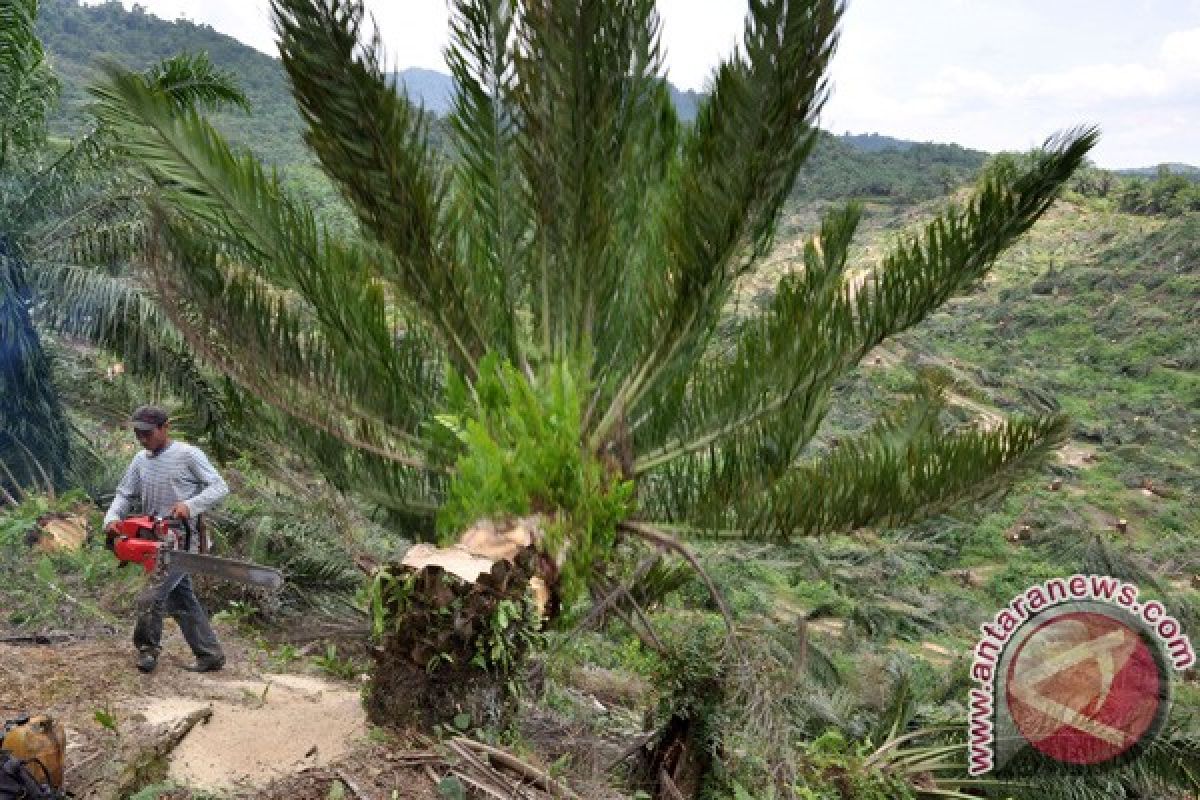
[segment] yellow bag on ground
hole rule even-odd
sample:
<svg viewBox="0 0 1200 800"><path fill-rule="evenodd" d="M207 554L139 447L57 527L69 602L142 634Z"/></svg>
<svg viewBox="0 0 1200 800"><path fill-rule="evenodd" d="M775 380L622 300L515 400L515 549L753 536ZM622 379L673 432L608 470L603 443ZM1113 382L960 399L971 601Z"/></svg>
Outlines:
<svg viewBox="0 0 1200 800"><path fill-rule="evenodd" d="M5 723L0 744L0 749L7 751L15 758L25 763L28 770L40 782L46 782L56 789L62 788L64 774L65 734L63 726L48 716L40 715L34 717L15 720Z"/></svg>

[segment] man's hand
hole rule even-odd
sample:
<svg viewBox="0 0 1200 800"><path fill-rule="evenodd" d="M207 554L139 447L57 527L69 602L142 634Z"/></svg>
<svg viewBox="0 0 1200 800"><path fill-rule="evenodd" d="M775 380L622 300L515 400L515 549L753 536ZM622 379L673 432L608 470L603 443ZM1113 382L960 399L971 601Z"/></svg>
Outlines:
<svg viewBox="0 0 1200 800"><path fill-rule="evenodd" d="M177 502L172 509L172 515L177 518L184 520L189 519L191 514L190 509L185 502Z"/></svg>
<svg viewBox="0 0 1200 800"><path fill-rule="evenodd" d="M104 533L112 535L116 535L117 531L118 520L113 520L108 523L104 528Z"/></svg>

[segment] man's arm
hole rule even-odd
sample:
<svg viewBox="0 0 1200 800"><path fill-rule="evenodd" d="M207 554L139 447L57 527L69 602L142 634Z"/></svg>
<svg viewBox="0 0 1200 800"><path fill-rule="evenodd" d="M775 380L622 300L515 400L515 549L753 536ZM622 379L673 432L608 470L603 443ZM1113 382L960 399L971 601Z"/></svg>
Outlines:
<svg viewBox="0 0 1200 800"><path fill-rule="evenodd" d="M198 481L205 487L201 492L184 502L189 511L189 516L194 518L198 514L207 511L216 505L229 494L228 486L214 468L203 452L194 446L190 451L189 468Z"/></svg>
<svg viewBox="0 0 1200 800"><path fill-rule="evenodd" d="M109 509L104 518L102 528L107 529L110 524L121 519L132 507L134 499L140 497L141 491L141 480L140 471L137 466L139 458L135 456L115 490L114 497Z"/></svg>

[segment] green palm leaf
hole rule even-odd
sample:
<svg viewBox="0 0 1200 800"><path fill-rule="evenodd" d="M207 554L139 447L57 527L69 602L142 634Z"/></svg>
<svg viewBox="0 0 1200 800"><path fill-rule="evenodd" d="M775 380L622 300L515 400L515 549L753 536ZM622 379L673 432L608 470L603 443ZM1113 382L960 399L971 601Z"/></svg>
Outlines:
<svg viewBox="0 0 1200 800"><path fill-rule="evenodd" d="M9 165L11 158L22 151L39 145L45 139L45 121L57 99L59 85L45 60L42 47L33 30L38 8L38 0L3 0L0 4L0 173Z"/></svg>
<svg viewBox="0 0 1200 800"><path fill-rule="evenodd" d="M454 261L443 227L445 189L437 172L431 168L425 117L384 80L379 39L360 49L358 42L363 16L361 2L335 2L317 5L283 0L273 5L275 26L279 33L281 56L301 113L309 128L306 139L367 228L394 256L382 263L383 271L430 320L460 365L470 371L485 347L472 300L465 291L471 284L470 274Z"/></svg>

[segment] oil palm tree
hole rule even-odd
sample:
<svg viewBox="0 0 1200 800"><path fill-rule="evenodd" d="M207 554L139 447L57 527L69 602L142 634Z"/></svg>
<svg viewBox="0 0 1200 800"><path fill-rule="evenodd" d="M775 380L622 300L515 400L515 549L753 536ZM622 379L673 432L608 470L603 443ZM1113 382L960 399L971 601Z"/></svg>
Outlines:
<svg viewBox="0 0 1200 800"><path fill-rule="evenodd" d="M842 6L835 0L750 0L742 47L718 66L693 126L681 126L669 101L653 0L454 0L447 59L458 87L449 121L450 159L431 151L424 117L389 79L380 40L366 37L361 0L272 0L280 52L313 151L358 218L361 236L330 232L251 155L233 150L199 113L178 111L133 75L115 68L95 91L101 116L158 186L150 262L158 283L177 299L168 312L191 346L288 423L280 429L341 485L451 532L478 515L541 511L556 522L547 547L565 547L563 579L581 590L621 534L680 549L685 536L715 534L774 539L903 522L987 495L1039 460L1064 434L1059 415L1010 419L990 429L947 429L917 400L897 408L860 436L821 458L808 448L829 407L833 388L875 345L915 324L984 276L995 259L1043 214L1097 139L1094 129L1055 136L1022 171L990 177L966 204L947 209L885 256L864 282L847 280L847 252L861 213L854 204L829 212L765 307L747 316L727 314L736 290L762 263L796 175L815 143Z"/></svg>
<svg viewBox="0 0 1200 800"><path fill-rule="evenodd" d="M69 458L69 429L35 321L118 350L132 366L150 369L169 378L211 416L216 411L215 397L172 329L149 302L128 268L129 257L138 250L142 232L144 185L123 166L112 130L98 124L74 142L51 141L47 134L47 117L57 102L58 84L34 30L38 0L0 0L0 393L5 399L0 416L0 462L5 463L4 484L61 483ZM138 74L144 85L173 107L246 105L230 77L216 70L205 56L179 56Z"/></svg>
<svg viewBox="0 0 1200 800"><path fill-rule="evenodd" d="M64 411L50 379L50 365L31 320L32 293L28 285L27 271L17 239L10 227L10 205L24 188L22 179L29 156L45 144L45 120L54 103L58 86L32 29L36 7L32 2L0 1L0 224L0 395L5 399L0 410L0 459L5 465L4 477L0 482L8 492L37 479L43 461L50 480L62 480L68 441ZM41 463L33 453L43 454Z"/></svg>

